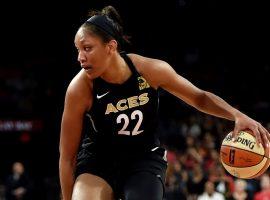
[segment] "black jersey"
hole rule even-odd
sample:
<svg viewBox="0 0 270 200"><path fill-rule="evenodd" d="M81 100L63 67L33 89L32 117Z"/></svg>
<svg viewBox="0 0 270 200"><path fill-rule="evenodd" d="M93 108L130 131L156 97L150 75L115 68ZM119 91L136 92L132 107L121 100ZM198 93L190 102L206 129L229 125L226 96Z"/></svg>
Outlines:
<svg viewBox="0 0 270 200"><path fill-rule="evenodd" d="M93 83L93 102L91 110L86 115L92 127L90 130L86 130L87 136L90 140L90 143L94 145L99 149L115 152L143 151L147 151L159 145L159 141L156 134L158 107L158 91L150 86L142 76L137 71L129 57L125 54L121 54L132 72L132 75L122 84L113 84L106 82L100 78L95 79Z"/></svg>

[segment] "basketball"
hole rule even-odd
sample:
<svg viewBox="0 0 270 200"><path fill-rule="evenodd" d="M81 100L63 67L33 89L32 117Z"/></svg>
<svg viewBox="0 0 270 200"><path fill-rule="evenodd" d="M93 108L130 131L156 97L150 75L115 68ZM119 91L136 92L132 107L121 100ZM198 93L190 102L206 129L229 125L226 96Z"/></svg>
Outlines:
<svg viewBox="0 0 270 200"><path fill-rule="evenodd" d="M234 142L232 140L232 131L227 135L222 142L220 150L220 159L222 164L227 171L232 175L238 178L249 179L259 176L265 172L269 166L270 162L269 155L269 148L264 148L262 145L258 146L256 142L256 138L252 134L247 131L241 131L238 136Z"/></svg>

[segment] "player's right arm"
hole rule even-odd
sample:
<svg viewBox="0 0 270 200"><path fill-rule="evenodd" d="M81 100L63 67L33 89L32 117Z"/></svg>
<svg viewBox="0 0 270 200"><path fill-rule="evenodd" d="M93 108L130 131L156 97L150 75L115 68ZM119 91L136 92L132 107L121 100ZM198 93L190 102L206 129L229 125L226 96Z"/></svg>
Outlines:
<svg viewBox="0 0 270 200"><path fill-rule="evenodd" d="M270 139L270 133L258 122L233 107L224 100L218 96L210 92L201 89L197 87L189 81L180 75L167 63L163 61L156 59L152 59L141 56L134 54L130 55L138 70L151 86L155 88L162 88L167 91L174 95L188 104L200 111L214 116L234 121L235 125L233 133L233 137L236 138L239 131L244 130L251 130L256 138L257 143L262 143L262 140L265 146L269 145Z"/></svg>
<svg viewBox="0 0 270 200"><path fill-rule="evenodd" d="M62 198L64 200L71 200L74 181L74 172L76 164L76 158L78 149L81 139L81 135L84 115L86 111L90 108L91 104L91 87L89 79L88 80L83 71L81 71L71 82L66 92L64 109L62 117L59 150L60 150L59 169Z"/></svg>

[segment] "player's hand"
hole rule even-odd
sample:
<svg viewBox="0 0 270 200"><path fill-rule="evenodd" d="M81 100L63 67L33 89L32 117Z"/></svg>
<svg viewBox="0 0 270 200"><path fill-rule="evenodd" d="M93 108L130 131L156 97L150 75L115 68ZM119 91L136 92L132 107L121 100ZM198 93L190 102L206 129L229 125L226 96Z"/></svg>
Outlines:
<svg viewBox="0 0 270 200"><path fill-rule="evenodd" d="M234 140L236 139L239 132L242 131L247 130L247 129L252 131L252 134L255 136L257 144L261 144L265 147L269 147L270 137L270 133L258 122L252 119L246 115L242 113L238 113L235 117L235 125L233 133L233 136Z"/></svg>

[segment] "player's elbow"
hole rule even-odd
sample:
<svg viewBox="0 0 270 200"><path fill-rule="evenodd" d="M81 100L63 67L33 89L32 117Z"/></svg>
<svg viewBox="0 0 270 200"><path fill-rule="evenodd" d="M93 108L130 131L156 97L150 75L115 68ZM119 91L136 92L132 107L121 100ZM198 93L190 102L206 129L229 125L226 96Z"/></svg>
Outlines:
<svg viewBox="0 0 270 200"><path fill-rule="evenodd" d="M206 91L202 90L196 95L196 97L194 99L194 107L197 109L202 111L203 110L207 107L207 98L208 96Z"/></svg>
<svg viewBox="0 0 270 200"><path fill-rule="evenodd" d="M76 162L76 158L75 154L74 156L69 155L65 153L60 153L59 161L59 165L61 166L65 165L74 166L74 165Z"/></svg>

